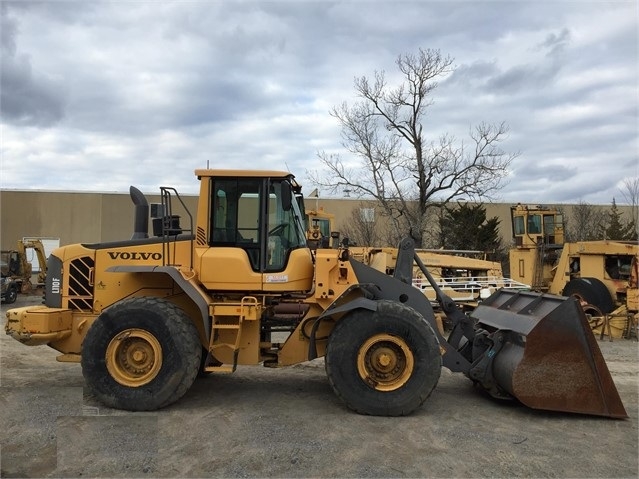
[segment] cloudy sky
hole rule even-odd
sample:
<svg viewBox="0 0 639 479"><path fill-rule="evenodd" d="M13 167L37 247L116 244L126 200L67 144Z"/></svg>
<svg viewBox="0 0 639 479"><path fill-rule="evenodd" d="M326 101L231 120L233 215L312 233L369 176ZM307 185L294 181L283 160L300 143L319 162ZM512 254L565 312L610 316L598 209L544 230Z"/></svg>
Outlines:
<svg viewBox="0 0 639 479"><path fill-rule="evenodd" d="M362 1L221 1L1 2L1 101L2 113L0 187L10 189L126 191L131 183L146 192L156 192L160 186L174 186L184 193L197 193L196 167L290 169L310 192L307 171L318 168L317 151L342 154L339 125L327 112L334 106L355 100L353 78L384 70L390 79L397 79L397 55L435 48L454 58L455 72L441 79L423 126L430 141L446 132L466 140L471 127L480 122L505 123L511 128L503 149L521 154L511 166L508 185L500 192L500 200L510 202L611 204L612 198L624 203L620 188L624 179L638 176L638 5L636 1Z"/></svg>

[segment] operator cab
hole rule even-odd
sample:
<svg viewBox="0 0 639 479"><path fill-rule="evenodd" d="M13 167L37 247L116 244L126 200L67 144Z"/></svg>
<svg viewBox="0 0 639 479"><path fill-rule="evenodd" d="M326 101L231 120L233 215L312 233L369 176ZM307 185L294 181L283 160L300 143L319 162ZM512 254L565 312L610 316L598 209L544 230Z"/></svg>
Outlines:
<svg viewBox="0 0 639 479"><path fill-rule="evenodd" d="M290 173L272 171L196 170L201 184L195 240L195 266L201 281L208 290L233 291L307 291L311 289L313 278L313 259L307 246L302 214L294 195L299 187Z"/></svg>
<svg viewBox="0 0 639 479"><path fill-rule="evenodd" d="M535 247L541 245L550 246L563 244L564 238L563 217L561 213L557 210L541 206L529 206L520 204L511 207L511 215L513 236L517 247Z"/></svg>

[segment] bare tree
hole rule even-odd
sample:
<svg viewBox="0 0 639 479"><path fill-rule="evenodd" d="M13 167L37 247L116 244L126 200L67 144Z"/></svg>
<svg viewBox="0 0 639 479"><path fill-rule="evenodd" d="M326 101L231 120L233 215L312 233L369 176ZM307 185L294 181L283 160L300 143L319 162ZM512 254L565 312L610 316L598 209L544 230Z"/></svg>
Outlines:
<svg viewBox="0 0 639 479"><path fill-rule="evenodd" d="M628 178L624 179L623 184L620 190L624 199L631 207L631 223L634 228L635 235L635 239L639 239L639 177L635 177L633 178Z"/></svg>
<svg viewBox="0 0 639 479"><path fill-rule="evenodd" d="M381 234L383 233L379 228L379 222L376 222L376 212L373 204L361 202L358 208L353 209L349 217L340 227L340 232L342 237L347 237L351 243L364 246L380 246Z"/></svg>
<svg viewBox="0 0 639 479"><path fill-rule="evenodd" d="M572 242L577 241L603 240L605 227L607 220L605 212L590 204L580 200L579 203L572 208L572 212L565 228L567 240Z"/></svg>
<svg viewBox="0 0 639 479"><path fill-rule="evenodd" d="M624 179L622 187L620 189L622 195L626 202L634 208L639 208L639 177L632 178L628 178Z"/></svg>
<svg viewBox="0 0 639 479"><path fill-rule="evenodd" d="M427 109L433 103L432 94L437 85L436 79L453 71L453 60L436 50L420 49L418 55L400 55L395 63L403 76L402 84L394 87L387 84L384 72L376 72L372 82L366 77L355 78L355 91L360 100L351 106L346 103L332 109L330 113L341 125L342 146L359 160L358 165L343 161L340 155L318 152L318 156L325 169L324 173L308 172L311 181L334 192L348 188L358 195L376 199L381 209L391 220L399 235L409 234L420 247L427 227L426 214L429 209L455 199L491 199L493 193L502 187L509 165L519 154L507 153L498 146L507 137L508 127L503 123L496 125L481 123L470 130L470 142L458 142L455 137L445 134L430 142L426 139L422 122Z"/></svg>

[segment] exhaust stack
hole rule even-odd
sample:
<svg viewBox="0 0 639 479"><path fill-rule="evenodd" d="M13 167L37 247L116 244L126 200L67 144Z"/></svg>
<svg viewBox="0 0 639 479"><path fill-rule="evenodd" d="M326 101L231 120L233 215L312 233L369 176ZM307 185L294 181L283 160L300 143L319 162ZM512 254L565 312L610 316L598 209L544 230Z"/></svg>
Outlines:
<svg viewBox="0 0 639 479"><path fill-rule="evenodd" d="M130 196L135 206L134 215L134 231L131 240L148 238L148 225L149 205L147 199L141 191L134 186L130 186Z"/></svg>

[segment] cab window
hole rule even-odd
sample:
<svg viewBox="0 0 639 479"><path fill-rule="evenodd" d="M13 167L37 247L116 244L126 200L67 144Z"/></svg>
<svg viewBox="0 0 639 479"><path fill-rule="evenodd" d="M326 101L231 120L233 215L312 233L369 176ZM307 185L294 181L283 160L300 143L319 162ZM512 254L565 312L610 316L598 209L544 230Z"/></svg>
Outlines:
<svg viewBox="0 0 639 479"><path fill-rule="evenodd" d="M529 215L528 217L527 232L529 234L541 234L541 215Z"/></svg>
<svg viewBox="0 0 639 479"><path fill-rule="evenodd" d="M300 218L299 208L296 201L292 201L289 194L287 202L282 188L288 188L290 193L290 185L284 180L272 180L260 178L234 179L213 179L212 184L210 230L209 245L214 246L237 247L246 250L253 271L281 271L285 269L290 251L297 248L306 246L306 241Z"/></svg>
<svg viewBox="0 0 639 479"><path fill-rule="evenodd" d="M519 216L515 217L514 218L514 234L517 235L521 235L525 234L524 219L523 217Z"/></svg>
<svg viewBox="0 0 639 479"><path fill-rule="evenodd" d="M256 271L260 269L261 252L259 240L260 222L260 192L262 188L262 181L258 179L215 179L213 183L211 205L211 236L209 242L210 246L221 246L240 247L246 250L252 267Z"/></svg>

